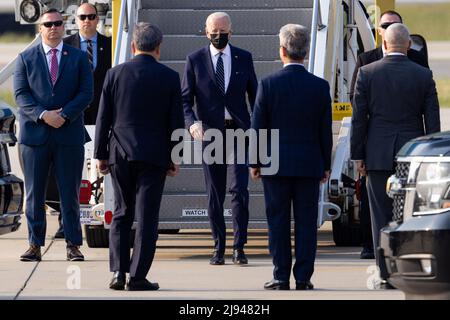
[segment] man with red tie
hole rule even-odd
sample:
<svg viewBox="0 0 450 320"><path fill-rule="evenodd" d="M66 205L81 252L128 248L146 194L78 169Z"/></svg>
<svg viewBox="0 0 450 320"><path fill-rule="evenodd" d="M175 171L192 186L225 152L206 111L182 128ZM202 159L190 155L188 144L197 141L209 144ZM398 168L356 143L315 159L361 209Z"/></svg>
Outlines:
<svg viewBox="0 0 450 320"><path fill-rule="evenodd" d="M85 133L83 123L83 112L93 98L93 84L92 73L86 53L62 43L64 29L62 15L55 9L50 9L41 16L40 29L42 43L23 52L19 56L14 77L15 96L19 111L20 136L19 134L20 151L23 163L26 193L26 213L28 224L30 248L21 256L21 261L41 261L41 247L45 245L46 224L45 197L49 170L52 166L59 189L67 247L67 260L80 261L85 260L78 247L82 244L82 235L79 214L79 194L84 156Z"/></svg>

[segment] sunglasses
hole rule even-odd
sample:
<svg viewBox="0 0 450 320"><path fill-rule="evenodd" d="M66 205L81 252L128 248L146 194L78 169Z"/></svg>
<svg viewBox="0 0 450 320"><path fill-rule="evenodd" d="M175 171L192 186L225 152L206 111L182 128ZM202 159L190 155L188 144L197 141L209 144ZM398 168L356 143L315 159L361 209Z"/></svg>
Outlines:
<svg viewBox="0 0 450 320"><path fill-rule="evenodd" d="M381 28L386 30L390 25L397 23L400 23L398 22L384 22L386 23L382 23L380 26Z"/></svg>
<svg viewBox="0 0 450 320"><path fill-rule="evenodd" d="M62 26L63 22L62 20L57 20L59 21L54 21L44 22L41 24L47 28L49 28L54 27L52 26L58 27Z"/></svg>
<svg viewBox="0 0 450 320"><path fill-rule="evenodd" d="M84 15L86 14L80 14L82 15L78 15L78 18L82 21L86 20L87 17L87 19L92 21L92 20L96 19L97 15L95 14L90 14Z"/></svg>

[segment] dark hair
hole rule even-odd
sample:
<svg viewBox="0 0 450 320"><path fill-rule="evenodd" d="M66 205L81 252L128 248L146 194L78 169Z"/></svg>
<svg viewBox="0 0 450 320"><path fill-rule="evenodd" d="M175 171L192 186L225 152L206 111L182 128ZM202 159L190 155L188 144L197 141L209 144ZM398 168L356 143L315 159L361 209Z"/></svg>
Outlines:
<svg viewBox="0 0 450 320"><path fill-rule="evenodd" d="M136 24L133 34L133 41L135 42L136 48L140 51L147 52L151 52L155 50L162 42L163 37L162 33L158 27L149 23L140 22Z"/></svg>
<svg viewBox="0 0 450 320"><path fill-rule="evenodd" d="M42 13L41 17L46 14L54 13L58 13L58 14L62 15L60 11L54 8L50 8L46 10Z"/></svg>
<svg viewBox="0 0 450 320"><path fill-rule="evenodd" d="M381 19L384 15L395 15L400 19L400 23L403 23L403 20L401 15L397 12L393 10L388 10L384 12L380 15L380 21Z"/></svg>

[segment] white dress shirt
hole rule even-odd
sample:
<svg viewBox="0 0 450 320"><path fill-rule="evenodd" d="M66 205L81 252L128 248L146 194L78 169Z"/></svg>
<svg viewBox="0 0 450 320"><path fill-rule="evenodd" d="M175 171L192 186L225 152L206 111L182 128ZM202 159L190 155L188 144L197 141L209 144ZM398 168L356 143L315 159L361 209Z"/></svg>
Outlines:
<svg viewBox="0 0 450 320"><path fill-rule="evenodd" d="M53 48L49 46L44 43L42 43L43 49L46 56L48 69L49 69L49 72L51 72L50 67L51 69L51 55L52 57L50 50L53 49ZM63 41L62 41L55 47L58 51L57 50L57 55L58 65L59 65L61 60L63 44Z"/></svg>
<svg viewBox="0 0 450 320"><path fill-rule="evenodd" d="M49 46L44 43L42 43L43 49L46 57L48 70L49 70L49 73L51 73L51 57L52 55L50 51L53 48ZM57 49L57 53L56 54L58 62L58 66L60 65L62 53L63 43L63 41L61 41L55 48ZM47 109L40 114L39 119L43 119L42 118Z"/></svg>
<svg viewBox="0 0 450 320"><path fill-rule="evenodd" d="M398 52L390 52L392 53L387 53L386 56L406 56L405 54Z"/></svg>
<svg viewBox="0 0 450 320"><path fill-rule="evenodd" d="M227 45L222 52L222 57L224 69L225 91L226 92L230 82L231 72L231 66L232 62L231 55L231 50L229 45L227 43ZM213 65L214 69L214 72L216 72L217 61L218 61L220 51L215 48L211 43L210 46L210 51ZM225 119L227 120L231 120L232 118L225 106Z"/></svg>
<svg viewBox="0 0 450 320"><path fill-rule="evenodd" d="M304 67L304 64L300 63L287 63L283 65L283 68L291 65L299 65Z"/></svg>

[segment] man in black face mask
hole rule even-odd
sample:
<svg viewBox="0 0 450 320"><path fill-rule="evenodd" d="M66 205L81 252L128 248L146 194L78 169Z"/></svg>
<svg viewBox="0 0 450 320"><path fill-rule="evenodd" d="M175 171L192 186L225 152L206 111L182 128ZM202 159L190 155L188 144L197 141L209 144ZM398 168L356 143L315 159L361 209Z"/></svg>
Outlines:
<svg viewBox="0 0 450 320"><path fill-rule="evenodd" d="M250 118L246 96L252 110L255 99L257 87L257 82L251 53L227 44L231 34L231 20L228 14L223 12L217 12L210 15L206 21L206 34L211 44L191 54L187 58L185 71L182 83L182 97L186 124L193 138L203 142L203 149L210 143L203 140L204 131L208 129L217 129L223 132L223 146L226 146L225 130L230 129L234 130L239 129L247 130L250 126ZM213 265L224 265L224 261L226 230L224 215L224 204L227 181L227 167L231 169L231 180L229 184L234 233L233 256L233 264L247 264L248 261L243 249L247 239L247 231L249 216L248 204L249 200L248 187L248 169L246 163L238 163L235 151L233 164L227 165L226 157L218 163L209 164L203 158L203 166L208 197L208 211L214 244L213 256L209 263ZM196 103L196 112L192 109Z"/></svg>

